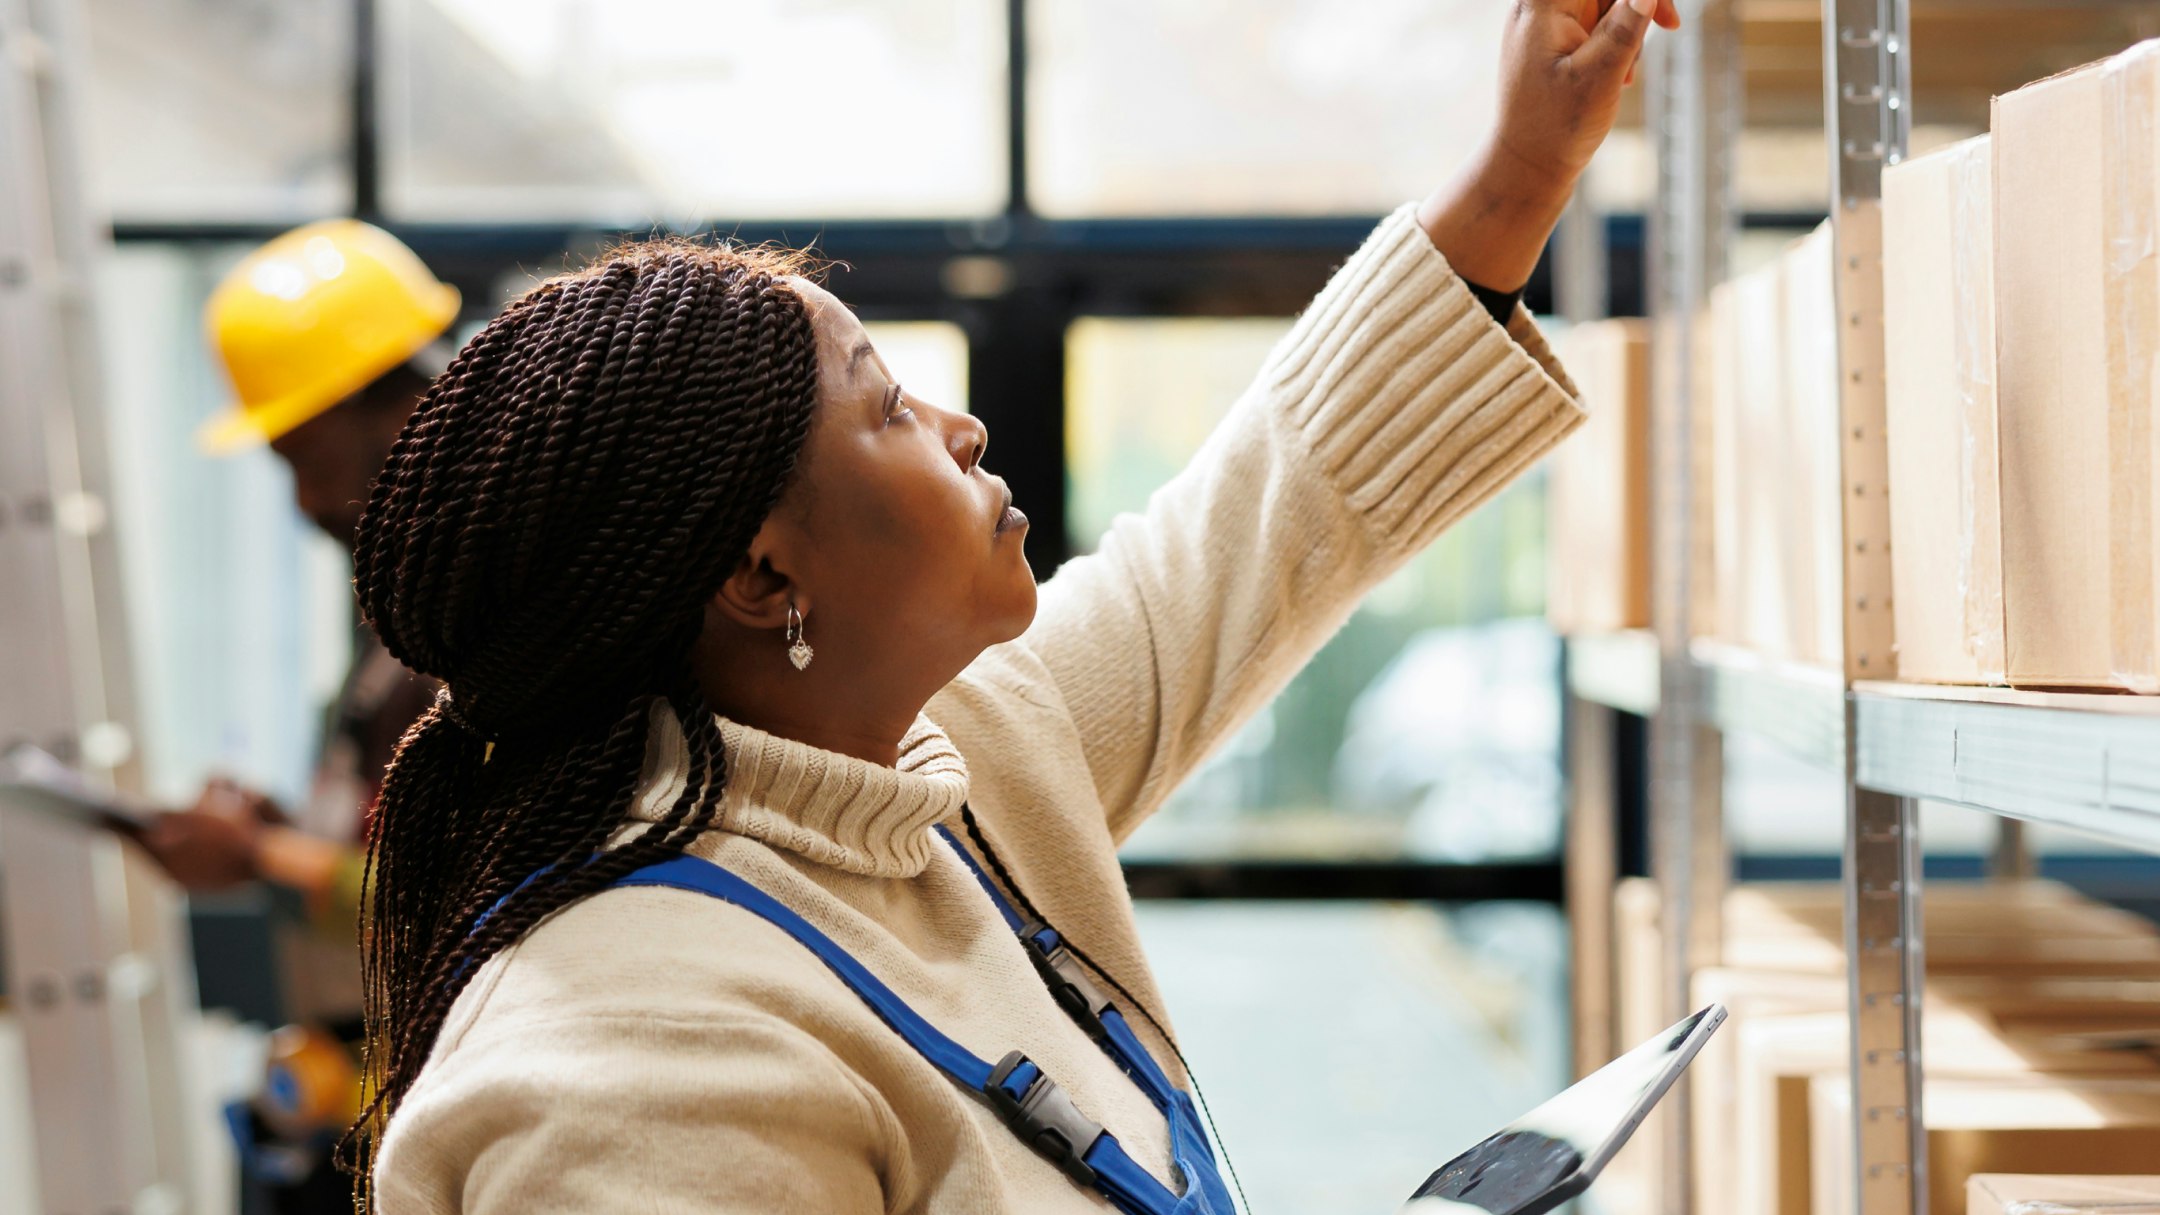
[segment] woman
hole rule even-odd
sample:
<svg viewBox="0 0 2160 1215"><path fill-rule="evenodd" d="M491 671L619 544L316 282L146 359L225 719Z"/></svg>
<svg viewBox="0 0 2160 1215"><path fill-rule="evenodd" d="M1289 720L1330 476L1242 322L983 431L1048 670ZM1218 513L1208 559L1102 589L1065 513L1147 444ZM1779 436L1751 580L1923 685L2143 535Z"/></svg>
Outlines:
<svg viewBox="0 0 2160 1215"><path fill-rule="evenodd" d="M1376 582L1533 462L1580 420L1572 388L1515 300L1574 182L1605 133L1652 16L1653 1L1536 0L1516 7L1503 46L1503 112L1486 151L1452 186L1392 215L1323 291L1192 466L1038 592L1021 552L1026 523L984 465L981 423L918 399L894 381L848 310L780 255L671 243L636 246L529 293L471 341L402 434L368 505L355 558L362 605L391 652L447 689L402 746L378 809L369 980L382 1127L372 1200L383 1212L686 1211L1229 1211L1219 1175L1182 1089L1114 850L1201 759L1286 682Z"/></svg>

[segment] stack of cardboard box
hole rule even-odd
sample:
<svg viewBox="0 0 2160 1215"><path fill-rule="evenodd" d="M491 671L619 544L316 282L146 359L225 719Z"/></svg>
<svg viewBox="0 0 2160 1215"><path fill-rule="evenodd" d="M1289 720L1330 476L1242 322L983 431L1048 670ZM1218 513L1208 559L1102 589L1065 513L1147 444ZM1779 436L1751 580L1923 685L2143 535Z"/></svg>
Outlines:
<svg viewBox="0 0 2160 1215"><path fill-rule="evenodd" d="M1652 431L1657 422L1650 394L1651 328L1640 318L1620 318L1574 325L1559 334L1554 344L1577 384L1590 419L1549 461L1547 618L1558 633L1578 636L1652 627ZM1708 407L1697 415L1692 429L1691 473L1696 486L1689 538L1691 618L1708 623L1716 616L1715 582L1712 576L1714 451ZM1707 401L1711 394L1711 361L1706 355L1690 369L1698 399ZM1698 316L1693 335L1698 350L1709 351L1713 340L1712 317L1707 311Z"/></svg>
<svg viewBox="0 0 2160 1215"><path fill-rule="evenodd" d="M2160 43L2145 43L2111 59L2029 85L1995 99L1992 134L1886 170L1884 177L1885 321L1894 603L1900 677L1925 682L2160 691L2155 621L2156 474L2160 474L2160 433L2153 425L2160 351L2160 155Z"/></svg>
<svg viewBox="0 0 2160 1215"><path fill-rule="evenodd" d="M1646 322L1629 319L1580 324L1564 332L1555 343L1590 413L1580 432L1555 453L1549 473L1549 534L1548 619L1560 634L1583 635L1650 627L1649 336Z"/></svg>
<svg viewBox="0 0 2160 1215"><path fill-rule="evenodd" d="M1962 1211L1965 1177L1977 1171L2134 1169L2160 1157L2160 1048L2139 1048L2149 1038L2160 1042L2160 934L2148 920L2085 899L2053 882L1935 885L1930 888L1925 945L1929 975L1922 1029L1933 1209ZM1850 1052L1840 887L1825 883L1742 885L1727 896L1723 964L1695 974L1694 1003L1723 1002L1732 1016L1691 1068L1693 1192L1698 1209L1784 1215L1818 1215L1849 1210L1853 1169L1847 1071ZM1628 883L1616 908L1620 1042L1645 1039L1659 1028L1656 892L1645 884ZM1665 1128L1653 1121L1616 1163L1622 1191L1652 1201Z"/></svg>
<svg viewBox="0 0 2160 1215"><path fill-rule="evenodd" d="M1839 408L1831 232L1826 224L1771 262L1714 290L1708 324L1708 415L1712 446L1714 636L1767 658L1843 668L1842 533L1839 493Z"/></svg>

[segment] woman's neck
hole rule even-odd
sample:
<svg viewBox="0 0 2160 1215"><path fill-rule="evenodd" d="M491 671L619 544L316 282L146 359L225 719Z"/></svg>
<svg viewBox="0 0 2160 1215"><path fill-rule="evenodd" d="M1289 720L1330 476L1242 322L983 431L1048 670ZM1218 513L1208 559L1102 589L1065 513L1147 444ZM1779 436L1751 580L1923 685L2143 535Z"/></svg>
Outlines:
<svg viewBox="0 0 2160 1215"><path fill-rule="evenodd" d="M698 682L709 706L723 717L768 734L887 767L897 764L903 740L937 689L895 688L874 673L840 664L796 670L780 657L778 661L695 661Z"/></svg>
<svg viewBox="0 0 2160 1215"><path fill-rule="evenodd" d="M886 767L896 767L903 738L918 717L920 710L879 716L861 715L833 716L822 710L803 712L792 706L751 707L713 704L714 711L738 723L775 736Z"/></svg>
<svg viewBox="0 0 2160 1215"><path fill-rule="evenodd" d="M898 649L890 646L850 647L843 637L821 645L805 668L795 668L771 634L723 627L708 627L690 654L691 669L710 708L725 718L764 733L886 767L896 767L904 740L930 701L966 664L926 661L925 647Z"/></svg>

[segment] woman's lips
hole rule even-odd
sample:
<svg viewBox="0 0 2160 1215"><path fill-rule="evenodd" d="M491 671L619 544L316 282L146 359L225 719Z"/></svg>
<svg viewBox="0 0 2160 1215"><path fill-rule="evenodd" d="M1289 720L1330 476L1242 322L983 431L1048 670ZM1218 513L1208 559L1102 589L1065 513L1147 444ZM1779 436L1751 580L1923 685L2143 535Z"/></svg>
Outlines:
<svg viewBox="0 0 2160 1215"><path fill-rule="evenodd" d="M1014 529L1027 527L1028 520L1025 514L1012 505L1012 497L1009 489L1005 496L1005 504L994 528L994 536L1001 536Z"/></svg>

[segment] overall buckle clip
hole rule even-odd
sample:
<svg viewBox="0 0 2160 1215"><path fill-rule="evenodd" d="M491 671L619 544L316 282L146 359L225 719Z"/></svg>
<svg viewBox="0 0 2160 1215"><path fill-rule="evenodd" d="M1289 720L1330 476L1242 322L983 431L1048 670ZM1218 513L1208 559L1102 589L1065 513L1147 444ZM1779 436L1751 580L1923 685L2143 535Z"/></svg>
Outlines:
<svg viewBox="0 0 2160 1215"><path fill-rule="evenodd" d="M1057 1004L1071 1015L1091 1037L1099 1039L1106 1034L1101 1017L1112 1005L1064 943L1061 935L1043 921L1037 920L1024 925L1019 932L1028 954Z"/></svg>
<svg viewBox="0 0 2160 1215"><path fill-rule="evenodd" d="M1096 1172L1082 1159L1104 1133L1104 1127L1081 1114L1064 1090L1019 1050L1008 1052L993 1070L984 1091L994 1108L1023 1141L1083 1187L1093 1187ZM1011 1094L1004 1083L1021 1066L1036 1067L1034 1076L1018 1099Z"/></svg>

